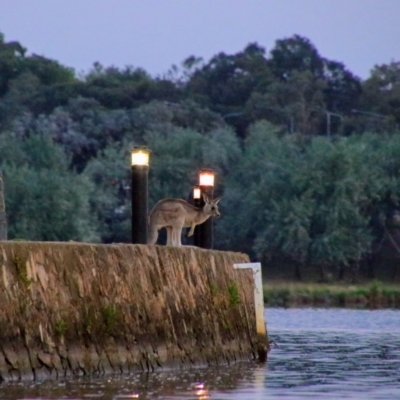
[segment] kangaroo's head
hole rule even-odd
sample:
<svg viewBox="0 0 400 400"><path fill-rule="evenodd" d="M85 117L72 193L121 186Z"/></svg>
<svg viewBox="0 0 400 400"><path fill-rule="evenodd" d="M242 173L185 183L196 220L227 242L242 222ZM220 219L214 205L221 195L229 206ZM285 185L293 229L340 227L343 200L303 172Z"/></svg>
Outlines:
<svg viewBox="0 0 400 400"><path fill-rule="evenodd" d="M205 203L203 210L204 213L213 217L220 217L220 214L218 208L218 204L221 199L221 197L219 197L215 199L210 199L207 195L203 194L203 198Z"/></svg>

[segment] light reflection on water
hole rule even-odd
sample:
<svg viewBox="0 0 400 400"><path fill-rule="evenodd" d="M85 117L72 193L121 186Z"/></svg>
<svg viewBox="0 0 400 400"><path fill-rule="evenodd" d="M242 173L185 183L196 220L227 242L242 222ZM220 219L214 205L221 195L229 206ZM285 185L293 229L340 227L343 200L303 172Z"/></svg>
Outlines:
<svg viewBox="0 0 400 400"><path fill-rule="evenodd" d="M217 368L202 368L180 371L166 371L158 373L74 380L0 385L0 399L113 399L117 400L134 399L195 400L206 399L232 400L285 399L393 399L400 398L400 311L388 310L371 311L363 310L328 309L266 309L270 337L279 345L272 348L267 365L259 365L254 362L244 362Z"/></svg>

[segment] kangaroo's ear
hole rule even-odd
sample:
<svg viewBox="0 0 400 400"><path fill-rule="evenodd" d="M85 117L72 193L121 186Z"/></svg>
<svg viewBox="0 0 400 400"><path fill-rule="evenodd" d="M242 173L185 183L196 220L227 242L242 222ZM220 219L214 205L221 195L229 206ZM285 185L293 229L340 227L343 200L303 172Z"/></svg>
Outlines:
<svg viewBox="0 0 400 400"><path fill-rule="evenodd" d="M213 200L213 203L216 205L219 203L222 198L223 197L217 197L217 198Z"/></svg>
<svg viewBox="0 0 400 400"><path fill-rule="evenodd" d="M201 195L203 196L203 199L206 204L209 204L210 202L210 201L209 197L205 194Z"/></svg>

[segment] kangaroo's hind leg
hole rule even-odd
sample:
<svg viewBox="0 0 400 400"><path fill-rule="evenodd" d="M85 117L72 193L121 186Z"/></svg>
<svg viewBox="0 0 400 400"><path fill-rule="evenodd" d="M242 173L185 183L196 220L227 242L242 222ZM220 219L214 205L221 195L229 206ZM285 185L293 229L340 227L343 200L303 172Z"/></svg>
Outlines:
<svg viewBox="0 0 400 400"><path fill-rule="evenodd" d="M168 246L172 246L173 244L173 230L171 226L166 226L167 236L167 240L166 245Z"/></svg>
<svg viewBox="0 0 400 400"><path fill-rule="evenodd" d="M158 227L155 225L150 223L148 235L147 244L151 244L152 245L156 244L158 237Z"/></svg>
<svg viewBox="0 0 400 400"><path fill-rule="evenodd" d="M181 246L181 236L182 228L175 226L173 227L172 228L172 245L175 246Z"/></svg>

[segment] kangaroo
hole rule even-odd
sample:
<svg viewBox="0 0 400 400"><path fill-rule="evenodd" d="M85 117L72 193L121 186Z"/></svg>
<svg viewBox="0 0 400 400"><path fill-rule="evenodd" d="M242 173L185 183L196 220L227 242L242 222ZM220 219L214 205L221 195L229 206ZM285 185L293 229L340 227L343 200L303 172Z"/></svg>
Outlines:
<svg viewBox="0 0 400 400"><path fill-rule="evenodd" d="M158 230L164 227L167 229L167 245L174 246L181 246L181 235L183 227L190 227L189 237L193 235L195 226L204 222L210 217L219 217L220 215L217 205L222 198L218 198L213 200L203 194L205 204L203 208L196 207L181 199L164 199L159 201L150 212L149 217L149 227L148 244L156 244L158 237Z"/></svg>

